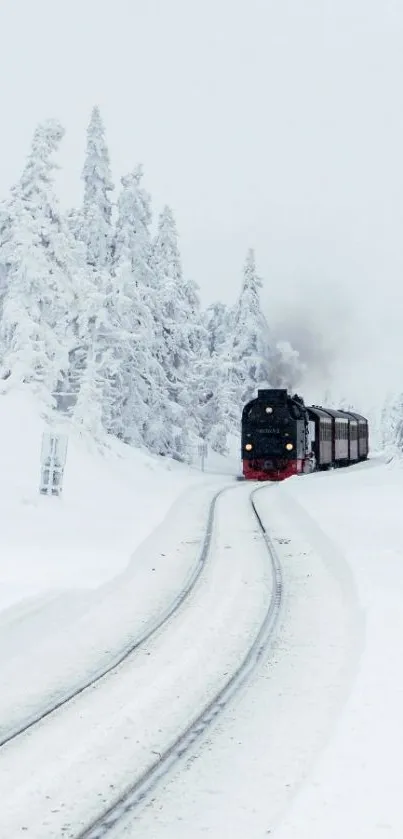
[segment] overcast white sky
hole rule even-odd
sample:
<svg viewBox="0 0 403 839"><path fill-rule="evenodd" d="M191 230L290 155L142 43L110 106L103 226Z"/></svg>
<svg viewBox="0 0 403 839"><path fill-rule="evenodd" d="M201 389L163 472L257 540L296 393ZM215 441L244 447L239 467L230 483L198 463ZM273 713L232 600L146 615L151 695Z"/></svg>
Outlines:
<svg viewBox="0 0 403 839"><path fill-rule="evenodd" d="M218 298L232 302L239 290L241 268L247 247L253 246L265 285L263 292L267 317L295 323L300 332L301 322L316 329L310 352L323 345L340 358L341 369L352 377L353 389L362 386L356 376L395 378L403 367L402 293L403 263L402 235L403 223L403 3L395 0L109 0L2 0L0 7L1 118L0 195L18 178L36 122L45 117L57 116L68 129L62 150L61 197L66 206L79 201L85 132L92 104L99 103L105 121L115 180L140 161L145 165L145 184L152 194L155 211L170 202L177 216L185 269L200 285L203 303ZM358 347L360 366L347 361Z"/></svg>

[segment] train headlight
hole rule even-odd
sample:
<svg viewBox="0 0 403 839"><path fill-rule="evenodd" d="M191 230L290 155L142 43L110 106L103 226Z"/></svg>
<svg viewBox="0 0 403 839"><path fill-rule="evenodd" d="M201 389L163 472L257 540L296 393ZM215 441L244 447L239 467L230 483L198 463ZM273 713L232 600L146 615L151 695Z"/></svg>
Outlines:
<svg viewBox="0 0 403 839"><path fill-rule="evenodd" d="M247 451L251 451L253 449L253 445L251 443L247 443L245 446L245 450Z"/></svg>
<svg viewBox="0 0 403 839"><path fill-rule="evenodd" d="M285 447L287 451L292 451L294 447L292 443L291 442L287 442L289 443L286 443Z"/></svg>
<svg viewBox="0 0 403 839"><path fill-rule="evenodd" d="M267 406L265 409L265 412L268 414L272 414L273 412L273 408L271 406Z"/></svg>

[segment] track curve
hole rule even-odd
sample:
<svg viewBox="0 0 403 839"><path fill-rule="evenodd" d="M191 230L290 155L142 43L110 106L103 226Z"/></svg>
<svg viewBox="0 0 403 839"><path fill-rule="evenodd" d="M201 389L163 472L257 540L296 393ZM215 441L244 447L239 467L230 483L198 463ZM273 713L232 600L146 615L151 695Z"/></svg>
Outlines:
<svg viewBox="0 0 403 839"><path fill-rule="evenodd" d="M28 731L92 687L114 671L124 662L143 644L150 640L158 631L164 627L192 592L203 570L209 553L214 524L215 511L218 499L225 492L232 487L226 486L215 493L210 504L205 533L199 555L185 584L169 605L131 644L120 650L112 660L89 678L83 681L79 687L65 693L63 697L46 705L41 711L26 718L22 724L12 727L4 734L0 734L0 749Z"/></svg>
<svg viewBox="0 0 403 839"><path fill-rule="evenodd" d="M211 723L223 710L249 676L257 667L274 633L279 617L283 591L283 581L280 561L256 505L256 494L269 487L265 486L251 491L249 498L250 503L266 545L270 559L273 581L272 593L266 613L255 638L242 662L223 687L209 703L198 717L185 730L168 749L159 756L152 766L99 817L78 834L75 839L101 839L114 829L123 818L132 813L154 788L160 780L181 758L204 732ZM211 533L207 552L211 542ZM217 501L219 493L213 501Z"/></svg>

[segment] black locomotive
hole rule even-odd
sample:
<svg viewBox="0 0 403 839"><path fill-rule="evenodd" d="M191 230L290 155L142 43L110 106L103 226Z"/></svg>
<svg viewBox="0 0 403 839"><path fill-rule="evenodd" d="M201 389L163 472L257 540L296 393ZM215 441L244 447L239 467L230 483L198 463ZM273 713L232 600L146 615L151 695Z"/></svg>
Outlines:
<svg viewBox="0 0 403 839"><path fill-rule="evenodd" d="M246 479L279 481L293 475L349 465L364 460L368 457L369 439L367 419L356 413L314 406L306 406L299 395L290 396L285 389L258 390L258 396L244 406L242 417L242 453L243 473Z"/></svg>

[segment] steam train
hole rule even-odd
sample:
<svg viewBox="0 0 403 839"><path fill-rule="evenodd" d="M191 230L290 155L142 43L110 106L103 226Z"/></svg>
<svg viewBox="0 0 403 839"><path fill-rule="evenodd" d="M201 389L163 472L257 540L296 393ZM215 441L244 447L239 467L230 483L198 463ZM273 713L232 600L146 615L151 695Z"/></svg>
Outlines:
<svg viewBox="0 0 403 839"><path fill-rule="evenodd" d="M251 480L280 481L294 475L350 465L367 459L369 447L368 419L353 412L306 405L299 395L290 396L286 389L265 389L258 391L258 396L244 406L242 416L241 453L244 478Z"/></svg>

